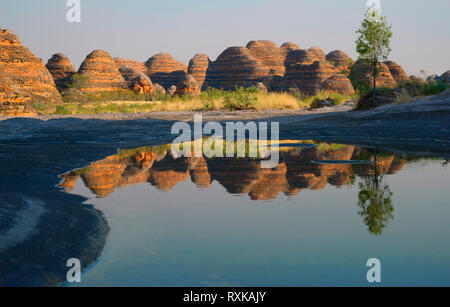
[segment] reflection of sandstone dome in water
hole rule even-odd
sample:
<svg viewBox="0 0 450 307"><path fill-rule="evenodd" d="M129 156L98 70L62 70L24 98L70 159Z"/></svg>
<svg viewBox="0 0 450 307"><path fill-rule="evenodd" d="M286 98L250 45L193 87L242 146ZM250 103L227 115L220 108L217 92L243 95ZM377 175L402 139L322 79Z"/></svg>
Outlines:
<svg viewBox="0 0 450 307"><path fill-rule="evenodd" d="M188 68L188 74L193 76L197 82L200 89L205 89L205 86L204 88L207 72L208 70L211 65L211 62L208 56L204 54L197 54L190 60Z"/></svg>
<svg viewBox="0 0 450 307"><path fill-rule="evenodd" d="M24 115L31 115L35 113L31 106L31 102L58 103L62 101L59 93L56 88L53 78L45 66L42 60L33 55L30 50L22 45L19 39L12 31L0 29L0 115L11 115L15 116Z"/></svg>
<svg viewBox="0 0 450 307"><path fill-rule="evenodd" d="M345 76L341 74L337 74L329 78L323 83L322 88L327 91L330 91L339 93L343 95L349 96L355 93L354 89L350 80Z"/></svg>
<svg viewBox="0 0 450 307"><path fill-rule="evenodd" d="M76 72L75 68L67 56L61 53L53 55L48 61L46 65L47 68L52 75L56 85L59 88L65 88L71 83L71 79L72 75Z"/></svg>
<svg viewBox="0 0 450 307"><path fill-rule="evenodd" d="M202 157L203 158L196 158L199 160L196 163L194 168L190 170L190 174L192 182L196 184L199 188L205 188L210 186L211 184L211 177L209 173L207 164L206 160Z"/></svg>
<svg viewBox="0 0 450 307"><path fill-rule="evenodd" d="M81 90L84 92L91 92L112 91L120 89L127 89L127 83L120 73L119 70L109 54L102 50L96 50L89 54L81 65L78 72L80 74L88 77L88 83L86 87Z"/></svg>

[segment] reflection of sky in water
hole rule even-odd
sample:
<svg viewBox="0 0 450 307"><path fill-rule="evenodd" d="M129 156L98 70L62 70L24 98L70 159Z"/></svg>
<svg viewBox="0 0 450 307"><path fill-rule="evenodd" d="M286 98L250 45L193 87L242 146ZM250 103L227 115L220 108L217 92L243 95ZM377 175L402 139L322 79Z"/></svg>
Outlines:
<svg viewBox="0 0 450 307"><path fill-rule="evenodd" d="M184 286L285 286L308 285L367 285L365 262L374 256L382 261L382 285L450 285L450 248L446 242L450 232L450 205L450 168L442 166L442 161L432 160L423 162L410 162L396 174L383 176L383 184L387 184L393 193L394 217L380 236L371 235L358 212L358 184L362 179L357 177L355 185L338 188L329 184L322 190L305 189L291 198L281 193L275 201L253 201L247 194L233 195L215 180L208 188L200 189L189 180L180 182L170 191L159 190L147 183L140 183L119 188L105 198L98 198L78 179L72 192L89 197L88 203L104 212L111 229L103 254L96 263L83 273L83 286L107 285Z"/></svg>

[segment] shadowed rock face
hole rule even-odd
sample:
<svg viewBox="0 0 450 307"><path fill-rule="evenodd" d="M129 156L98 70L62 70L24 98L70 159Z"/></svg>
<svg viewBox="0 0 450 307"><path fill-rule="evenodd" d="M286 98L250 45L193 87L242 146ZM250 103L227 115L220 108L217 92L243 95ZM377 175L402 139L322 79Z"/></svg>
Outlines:
<svg viewBox="0 0 450 307"><path fill-rule="evenodd" d="M285 53L275 44L271 41L265 40L258 41L252 41L248 43L246 47L255 58L263 65L268 69L267 74L271 76L283 76L285 71L284 63Z"/></svg>
<svg viewBox="0 0 450 307"><path fill-rule="evenodd" d="M208 74L207 79L208 85L214 87L229 90L233 89L237 86L251 87L258 82L263 81L264 77L268 75L269 70L257 60L247 48L243 47L230 47L221 54L214 63L213 68Z"/></svg>
<svg viewBox="0 0 450 307"><path fill-rule="evenodd" d="M159 53L150 58L145 64L147 70L147 74L151 79L152 81L161 85L166 89L173 85L175 85L179 83L187 73L187 67L182 63L175 60L170 54L166 53Z"/></svg>
<svg viewBox="0 0 450 307"><path fill-rule="evenodd" d="M206 78L207 72L211 65L212 64L208 56L204 54L197 54L190 60L188 68L188 74L193 76L197 82L198 86L202 90L207 88Z"/></svg>
<svg viewBox="0 0 450 307"><path fill-rule="evenodd" d="M361 61L357 61L352 68L351 73L351 79L355 87L356 83L365 84L372 87L373 81L373 69L367 64ZM381 62L378 69L379 71L376 78L377 86L382 87L387 87L394 88L397 84L396 80L393 77L387 65Z"/></svg>
<svg viewBox="0 0 450 307"><path fill-rule="evenodd" d="M0 115L9 115L16 116L31 115L35 113L31 106L31 102L35 102L56 103L61 102L61 96L57 90L52 76L44 65L43 61L31 53L30 50L22 45L19 39L12 31L0 29Z"/></svg>
<svg viewBox="0 0 450 307"><path fill-rule="evenodd" d="M347 160L364 158L370 161L374 160L373 154L367 150L361 149L355 150L355 146L330 144L318 147L297 149L289 149L280 152L280 162L274 169L262 169L259 159L241 158L214 158L196 157L175 159L157 146L153 147L146 147L133 150L129 153L123 152L92 164L88 167L62 176L63 180L61 187L71 190L79 175L87 187L100 198L107 197L118 187L147 182L161 190L171 190L179 183L191 179L199 188L206 188L214 181L219 182L230 194L248 194L253 200L267 200L276 199L280 193L295 197L303 189L321 190L328 184L339 187L344 186L350 183L355 174L362 176L374 175L373 164L358 165L342 164L322 164L312 163L316 160ZM378 156L377 171L381 174L399 172L405 164L405 160L400 156L396 157L392 153Z"/></svg>
<svg viewBox="0 0 450 307"><path fill-rule="evenodd" d="M450 70L441 75L440 79L442 80L446 80L447 84L449 84L450 86Z"/></svg>
<svg viewBox="0 0 450 307"><path fill-rule="evenodd" d="M125 66L120 66L119 71L124 78L127 83L128 83L128 87L136 93L143 93L148 94L152 93L153 89L153 84L149 77L142 73L132 68Z"/></svg>
<svg viewBox="0 0 450 307"><path fill-rule="evenodd" d="M309 50L299 49L295 49L290 51L287 55L285 59L285 63L286 69L287 70L291 65L299 63L300 64L311 64L317 61L321 62L321 58Z"/></svg>
<svg viewBox="0 0 450 307"><path fill-rule="evenodd" d="M67 56L61 53L53 55L47 62L46 67L52 75L57 88L62 89L66 88L71 82L71 78L74 73L77 73L75 68Z"/></svg>
<svg viewBox="0 0 450 307"><path fill-rule="evenodd" d="M337 73L336 68L332 65L325 61L326 62L315 62L311 64L299 64L301 63L294 64L288 67L284 78L283 83L284 88L297 87L299 88L301 92L310 95L314 95L322 86L323 82L329 78Z"/></svg>
<svg viewBox="0 0 450 307"><path fill-rule="evenodd" d="M186 75L178 84L176 87L175 94L181 97L186 95L192 97L201 95L200 94L200 89L197 83L195 78L191 75Z"/></svg>
<svg viewBox="0 0 450 307"><path fill-rule="evenodd" d="M96 50L89 54L81 65L78 72L79 74L87 76L89 81L87 86L81 90L84 92L91 92L112 91L120 89L127 89L127 83L120 73L115 63L109 54L102 50Z"/></svg>
<svg viewBox="0 0 450 307"><path fill-rule="evenodd" d="M147 69L145 65L145 63L138 61L126 59L118 57L119 58L114 58L114 61L117 67L119 68L122 66L126 66L144 74L147 74Z"/></svg>
<svg viewBox="0 0 450 307"><path fill-rule="evenodd" d="M349 96L355 93L353 86L349 78L341 74L337 74L329 78L322 84L322 88L327 91L330 91L339 93L343 95Z"/></svg>
<svg viewBox="0 0 450 307"><path fill-rule="evenodd" d="M336 50L331 52L326 56L326 59L330 62L339 70L339 72L346 74L350 73L351 66L353 65L354 61L344 52L340 50Z"/></svg>
<svg viewBox="0 0 450 307"><path fill-rule="evenodd" d="M387 65L392 76L396 81L400 83L401 82L408 81L409 79L403 68L395 62L393 61L386 61L383 63Z"/></svg>

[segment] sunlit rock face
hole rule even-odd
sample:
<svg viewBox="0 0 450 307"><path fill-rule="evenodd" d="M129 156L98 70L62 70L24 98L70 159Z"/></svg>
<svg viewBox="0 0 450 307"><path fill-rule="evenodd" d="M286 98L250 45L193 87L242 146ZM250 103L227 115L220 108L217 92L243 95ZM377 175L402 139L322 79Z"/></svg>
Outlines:
<svg viewBox="0 0 450 307"><path fill-rule="evenodd" d="M322 89L326 90L324 91L336 92L343 95L348 96L349 96L355 93L353 86L349 78L341 74L337 74L325 80L323 84L322 85Z"/></svg>
<svg viewBox="0 0 450 307"><path fill-rule="evenodd" d="M300 47L296 44L292 42L286 42L282 44L280 48L284 52L285 56L291 51L296 50L300 50Z"/></svg>
<svg viewBox="0 0 450 307"><path fill-rule="evenodd" d="M47 62L46 67L51 74L58 89L63 89L70 85L72 76L77 71L73 65L70 60L66 55L61 53L57 53L52 56Z"/></svg>
<svg viewBox="0 0 450 307"><path fill-rule="evenodd" d="M350 72L351 66L353 65L354 61L344 52L340 50L336 50L331 52L326 56L327 61L331 62L338 70L341 74L348 75Z"/></svg>
<svg viewBox="0 0 450 307"><path fill-rule="evenodd" d="M149 77L133 68L126 66L120 66L119 71L127 83L129 88L136 93L140 93L149 94L153 92L153 84Z"/></svg>
<svg viewBox="0 0 450 307"><path fill-rule="evenodd" d="M200 89L196 80L193 75L186 75L178 84L175 89L175 90L174 94L180 96L180 97L185 96L195 97L200 95Z"/></svg>
<svg viewBox="0 0 450 307"><path fill-rule="evenodd" d="M373 67L361 61L357 61L353 66L351 70L350 77L354 86L356 87L362 84L371 87L373 83ZM380 62L376 79L377 86L382 87L387 87L392 88L397 85L397 81L393 77L387 65Z"/></svg>
<svg viewBox="0 0 450 307"><path fill-rule="evenodd" d="M188 74L193 76L195 79L198 85L198 87L202 90L206 89L208 85L206 82L206 79L207 73L210 68L212 64L212 63L207 55L203 54L197 54L190 60L188 68Z"/></svg>
<svg viewBox="0 0 450 307"><path fill-rule="evenodd" d="M56 88L53 78L45 66L42 60L38 58L27 48L22 45L19 39L12 31L0 29L0 115L22 116L36 114L31 105L32 102L54 103L58 103L62 101L61 96Z"/></svg>
<svg viewBox="0 0 450 307"><path fill-rule="evenodd" d="M393 61L386 61L383 63L387 65L392 76L395 80L399 83L406 81L410 80L409 79L406 73L402 67L400 65Z"/></svg>
<svg viewBox="0 0 450 307"><path fill-rule="evenodd" d="M145 65L147 70L147 74L151 79L154 83L158 83L166 89L173 85L175 85L179 83L187 73L187 67L182 63L175 60L170 54L166 53L158 53L146 61Z"/></svg>
<svg viewBox="0 0 450 307"><path fill-rule="evenodd" d="M119 71L115 63L111 57L106 51L100 50L96 50L88 55L80 67L78 73L88 77L88 82L84 89L80 89L84 92L92 92L113 91L127 88L127 83Z"/></svg>
<svg viewBox="0 0 450 307"><path fill-rule="evenodd" d="M374 161L375 157L372 152L347 145L329 144L322 144L317 147L303 148L286 148L280 152L280 160L277 166L271 169L261 168L260 159L248 158L215 158L197 157L175 158L170 154L170 145L155 146L122 151L117 155L108 157L101 161L95 162L86 168L70 172L62 176L62 182L60 186L70 191L74 186L77 180L81 178L86 186L96 195L101 198L109 196L116 188L141 183L149 183L159 190L168 191L173 189L180 183L190 179L199 188L207 188L215 181L224 187L229 194L247 194L252 200L274 200L282 194L289 196L295 196L304 189L321 190L328 184L338 187L344 186L352 182L355 176L372 176L376 173L379 175L388 173L393 174L400 171L406 162L403 157L380 152L377 156L376 169L374 164L319 164L314 161L329 160L345 161L350 160L363 160Z"/></svg>
<svg viewBox="0 0 450 307"><path fill-rule="evenodd" d="M284 61L285 55L284 51L271 41L267 40L259 40L257 41L250 41L246 47L250 52L261 64L267 68L267 74L270 76L283 76L285 71Z"/></svg>

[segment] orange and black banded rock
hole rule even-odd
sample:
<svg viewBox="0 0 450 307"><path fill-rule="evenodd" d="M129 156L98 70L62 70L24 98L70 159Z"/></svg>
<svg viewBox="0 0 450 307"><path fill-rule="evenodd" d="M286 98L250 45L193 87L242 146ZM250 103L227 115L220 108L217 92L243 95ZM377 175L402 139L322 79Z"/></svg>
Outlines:
<svg viewBox="0 0 450 307"><path fill-rule="evenodd" d="M151 79L152 81L161 85L167 89L171 86L180 82L187 73L187 67L182 63L175 60L170 54L166 53L158 53L150 58L145 64L147 69L147 74Z"/></svg>
<svg viewBox="0 0 450 307"><path fill-rule="evenodd" d="M326 59L334 65L341 73L346 74L346 75L350 73L351 66L353 65L354 61L344 52L340 50L336 50L331 52L326 56Z"/></svg>
<svg viewBox="0 0 450 307"><path fill-rule="evenodd" d="M177 95L181 97L184 96L189 96L194 97L200 95L200 89L196 80L192 75L187 75L182 79L184 80L180 81L176 88L175 95Z"/></svg>
<svg viewBox="0 0 450 307"><path fill-rule="evenodd" d="M102 50L96 50L89 54L81 65L78 72L80 74L88 77L88 84L81 90L84 92L93 92L112 91L120 89L127 89L127 83L120 73L115 63L109 54Z"/></svg>
<svg viewBox="0 0 450 307"><path fill-rule="evenodd" d="M258 41L250 41L246 47L250 52L253 56L256 59L263 65L267 68L267 74L271 76L277 75L279 76L283 76L285 71L284 61L285 55L284 51L271 41L267 40L260 40Z"/></svg>
<svg viewBox="0 0 450 307"><path fill-rule="evenodd" d="M36 114L31 106L31 102L57 103L62 102L61 96L56 87L52 76L45 66L42 60L37 57L27 48L22 45L19 39L12 31L0 29L0 115L22 116Z"/></svg>
<svg viewBox="0 0 450 307"><path fill-rule="evenodd" d="M372 87L373 83L373 68L368 64L361 61L357 61L353 66L350 74L352 82L354 87L358 87L360 85L364 85ZM376 83L378 87L387 87L392 88L396 86L397 84L396 80L393 77L387 65L383 63L379 63L378 71L376 79Z"/></svg>
<svg viewBox="0 0 450 307"><path fill-rule="evenodd" d="M125 80L128 84L128 87L136 93L152 94L153 89L153 84L150 78L144 74L130 67L126 66L120 66L119 71Z"/></svg>
<svg viewBox="0 0 450 307"><path fill-rule="evenodd" d="M147 75L147 68L145 65L145 63L139 61L126 59L118 57L113 59L117 67L126 66L134 69L135 70L144 74Z"/></svg>
<svg viewBox="0 0 450 307"><path fill-rule="evenodd" d="M345 75L339 74L337 74L327 79L326 79L322 85L322 89L326 91L336 92L343 95L348 96L349 96L355 93L353 86L349 78L348 79Z"/></svg>
<svg viewBox="0 0 450 307"><path fill-rule="evenodd" d="M386 61L383 63L387 65L392 76L396 81L400 83L406 81L410 80L409 79L403 68L395 62L393 61Z"/></svg>
<svg viewBox="0 0 450 307"><path fill-rule="evenodd" d="M316 58L320 61L326 61L326 54L318 47L312 47L307 50L311 52L316 56Z"/></svg>
<svg viewBox="0 0 450 307"><path fill-rule="evenodd" d="M57 88L61 89L65 89L72 81L72 75L77 72L75 68L69 59L65 54L59 53L53 55L48 61L46 67L52 75Z"/></svg>
<svg viewBox="0 0 450 307"><path fill-rule="evenodd" d="M298 50L302 49L296 44L291 42L286 42L281 45L280 49L284 52L285 56L291 51L294 50Z"/></svg>
<svg viewBox="0 0 450 307"><path fill-rule="evenodd" d="M435 82L439 81L440 77L436 74L435 74L428 76L426 80L428 82Z"/></svg>
<svg viewBox="0 0 450 307"><path fill-rule="evenodd" d="M313 95L317 93L321 88L323 82L332 76L338 73L337 69L334 66L327 62L321 62L317 61L311 64L301 64L299 63L288 66L282 83L284 88L287 89L291 87L298 87L301 92L309 95Z"/></svg>
<svg viewBox="0 0 450 307"><path fill-rule="evenodd" d="M219 56L213 65L213 69L208 72L207 78L208 86L218 88L222 88L226 90L231 90L238 86L249 87L254 85L258 82L262 82L264 78L268 75L269 70L254 57L250 51L250 50L244 47L230 47L221 54Z"/></svg>
<svg viewBox="0 0 450 307"><path fill-rule="evenodd" d="M309 50L300 49L296 50L295 49L290 51L287 55L285 59L285 65L286 69L290 66L294 64L311 64L317 61L322 61L321 58L311 51Z"/></svg>
<svg viewBox="0 0 450 307"><path fill-rule="evenodd" d="M197 82L200 89L202 90L206 89L207 85L206 80L206 76L209 69L212 64L208 56L204 54L197 54L190 60L188 68L188 74L193 76Z"/></svg>

